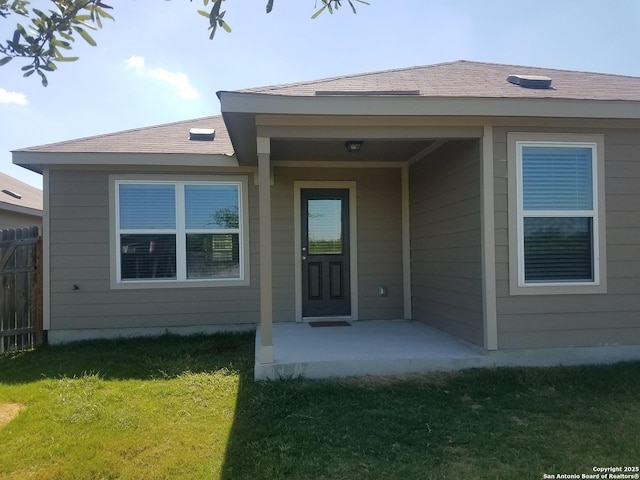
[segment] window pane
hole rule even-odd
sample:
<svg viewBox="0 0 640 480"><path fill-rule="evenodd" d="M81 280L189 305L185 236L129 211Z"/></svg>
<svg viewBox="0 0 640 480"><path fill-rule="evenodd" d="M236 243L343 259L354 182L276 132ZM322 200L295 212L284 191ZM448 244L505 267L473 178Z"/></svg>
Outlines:
<svg viewBox="0 0 640 480"><path fill-rule="evenodd" d="M187 248L187 278L192 279L217 278L240 278L240 253L239 234L233 234L187 234L186 238Z"/></svg>
<svg viewBox="0 0 640 480"><path fill-rule="evenodd" d="M589 281L593 281L594 277L593 269L592 218L534 217L524 218L524 246L525 282Z"/></svg>
<svg viewBox="0 0 640 480"><path fill-rule="evenodd" d="M119 189L120 229L174 229L176 225L175 202L175 189L174 185L152 184L120 184Z"/></svg>
<svg viewBox="0 0 640 480"><path fill-rule="evenodd" d="M121 239L121 280L144 279L176 279L176 236L171 234L162 235L136 234L132 235L122 234Z"/></svg>
<svg viewBox="0 0 640 480"><path fill-rule="evenodd" d="M185 185L186 229L239 229L239 187L235 185Z"/></svg>
<svg viewBox="0 0 640 480"><path fill-rule="evenodd" d="M592 149L585 147L539 147L527 146L522 148L523 188L523 210L589 210L593 209L592 170Z"/></svg>
<svg viewBox="0 0 640 480"><path fill-rule="evenodd" d="M309 254L342 254L342 199L318 199L314 200L310 199L308 202L308 244Z"/></svg>

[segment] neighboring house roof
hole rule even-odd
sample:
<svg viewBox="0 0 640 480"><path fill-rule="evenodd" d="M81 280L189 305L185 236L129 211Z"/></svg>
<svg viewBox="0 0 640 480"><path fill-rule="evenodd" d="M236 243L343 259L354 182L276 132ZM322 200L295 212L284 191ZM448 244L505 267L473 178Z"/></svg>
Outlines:
<svg viewBox="0 0 640 480"><path fill-rule="evenodd" d="M239 92L294 96L311 96L337 94L356 94L379 95L404 93L424 97L520 98L548 98L590 100L615 100L640 101L640 77L581 72L533 67L476 62L460 60L453 62L343 76L312 81L244 89ZM513 74L544 76L552 78L551 89L533 89L523 88L507 81L507 77Z"/></svg>
<svg viewBox="0 0 640 480"><path fill-rule="evenodd" d="M0 172L0 210L4 210L35 215L42 215L43 203L43 191L20 181L10 176Z"/></svg>
<svg viewBox="0 0 640 480"><path fill-rule="evenodd" d="M233 151L227 130L221 116L213 116L194 119L94 136L16 150L18 152L47 152L70 153L133 153L168 154L225 155L232 155ZM198 140L190 140L189 132L193 128L215 129L214 141Z"/></svg>

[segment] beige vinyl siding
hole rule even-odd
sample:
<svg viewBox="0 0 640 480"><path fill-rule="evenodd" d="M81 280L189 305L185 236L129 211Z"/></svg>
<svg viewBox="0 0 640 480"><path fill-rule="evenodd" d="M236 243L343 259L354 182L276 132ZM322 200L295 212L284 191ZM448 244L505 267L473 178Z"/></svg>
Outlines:
<svg viewBox="0 0 640 480"><path fill-rule="evenodd" d="M426 158L411 166L410 173L411 263L413 319L420 321L479 345L483 345L483 327L481 269L480 196L480 153L478 141L449 142Z"/></svg>
<svg viewBox="0 0 640 480"><path fill-rule="evenodd" d="M499 349L622 344L640 344L640 131L632 129L611 129L603 128L577 129L511 128L494 128L496 235L496 274ZM551 295L509 296L507 185L507 135L509 131L547 133L571 133L604 134L605 178L604 182L606 214L604 220L606 225L607 294Z"/></svg>
<svg viewBox="0 0 640 480"><path fill-rule="evenodd" d="M104 170L51 170L50 176L51 330L145 327L174 327L256 323L259 318L258 257L258 233L256 227L258 218L257 189L253 184L253 177L249 175L250 263L251 267L250 286L226 287L111 289L110 285L109 202L109 172ZM160 170L134 172L128 169L126 173L172 174L172 172ZM204 170L199 175L213 175L215 171ZM194 180L199 172L194 171Z"/></svg>
<svg viewBox="0 0 640 480"><path fill-rule="evenodd" d="M294 181L356 181L357 220L358 278L359 320L396 319L403 318L401 213L401 168L304 168L275 167L275 183L272 189L274 304L274 321L295 321L294 246ZM382 285L388 288L388 296L378 297L378 287Z"/></svg>
<svg viewBox="0 0 640 480"><path fill-rule="evenodd" d="M287 176L282 176L279 169L275 169L274 177L275 182L272 188L272 254L273 262L272 266L273 284L273 316L274 322L295 322L295 275L294 242L294 221L293 204L294 194L293 181Z"/></svg>

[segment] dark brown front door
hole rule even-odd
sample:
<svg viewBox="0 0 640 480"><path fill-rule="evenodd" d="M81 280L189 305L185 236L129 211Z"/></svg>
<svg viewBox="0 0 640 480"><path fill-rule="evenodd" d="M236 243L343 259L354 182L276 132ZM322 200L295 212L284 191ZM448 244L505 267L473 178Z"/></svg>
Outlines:
<svg viewBox="0 0 640 480"><path fill-rule="evenodd" d="M302 317L335 316L347 316L351 314L351 308L349 258L349 189L301 189L302 235Z"/></svg>

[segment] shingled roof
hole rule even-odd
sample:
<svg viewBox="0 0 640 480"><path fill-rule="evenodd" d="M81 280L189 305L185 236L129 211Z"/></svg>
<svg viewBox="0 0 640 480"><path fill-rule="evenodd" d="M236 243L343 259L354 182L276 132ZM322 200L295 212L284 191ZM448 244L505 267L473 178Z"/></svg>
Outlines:
<svg viewBox="0 0 640 480"><path fill-rule="evenodd" d="M640 77L581 72L522 66L465 61L446 63L343 76L318 80L238 90L231 93L294 97L314 97L347 95L376 97L399 95L408 95L426 98L539 99L640 102ZM234 155L234 150L224 120L220 115L129 130L22 149L17 152L100 153L183 154L210 155ZM511 74L545 76L551 78L552 82L550 89L528 89L508 82L507 77ZM199 141L189 140L190 128L215 128L215 141Z"/></svg>
<svg viewBox="0 0 640 480"><path fill-rule="evenodd" d="M60 142L17 150L19 152L48 152L71 153L124 153L171 154L233 155L233 148L225 125L221 116L207 117L152 126ZM189 132L193 128L215 129L215 136L213 141L189 140Z"/></svg>
<svg viewBox="0 0 640 480"><path fill-rule="evenodd" d="M311 96L332 94L357 94L364 91L367 95L402 93L411 93L423 97L517 98L545 98L591 100L615 100L640 101L640 77L636 77L562 70L533 67L476 62L460 60L453 62L343 76L312 81L245 89L240 92L293 96ZM552 79L551 89L527 89L508 82L507 77L511 74L545 76Z"/></svg>

